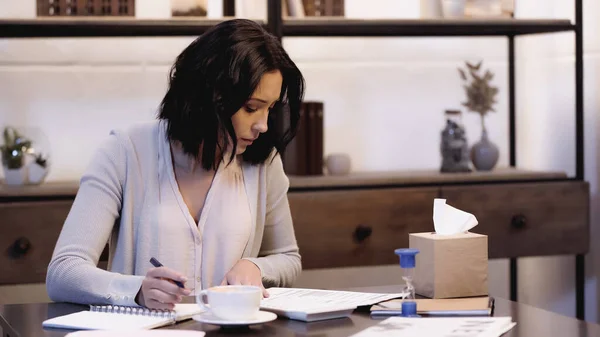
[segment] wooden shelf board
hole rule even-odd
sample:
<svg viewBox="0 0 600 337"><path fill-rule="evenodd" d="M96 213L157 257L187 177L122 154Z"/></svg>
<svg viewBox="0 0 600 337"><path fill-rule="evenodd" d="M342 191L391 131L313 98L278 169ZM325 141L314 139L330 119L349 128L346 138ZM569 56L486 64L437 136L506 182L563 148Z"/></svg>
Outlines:
<svg viewBox="0 0 600 337"><path fill-rule="evenodd" d="M498 36L556 32L565 31L574 31L575 27L569 20L555 19L514 19L510 18L490 19L408 19L402 20L336 19L330 18L320 19L310 18L308 19L290 19L284 20L283 31L283 36L391 36Z"/></svg>
<svg viewBox="0 0 600 337"><path fill-rule="evenodd" d="M493 19L414 19L410 20L352 19L329 17L317 18L313 17L304 19L284 19L282 28L283 36L440 36L497 36L572 31L576 28L569 20L555 19L513 19L509 18ZM209 19L205 17L181 17L166 19L138 19L131 17L51 17L31 19L0 19L0 37L6 38L13 37L89 37L198 36L214 25L233 17L224 17L220 19ZM255 20L265 27L266 23L261 20Z"/></svg>
<svg viewBox="0 0 600 337"><path fill-rule="evenodd" d="M0 37L6 38L11 37L101 37L142 37L175 36L199 36L211 27L221 22L233 18L227 17L220 19L208 19L204 17L186 17L167 19L143 19L116 17L95 18L91 17L74 18L66 17L54 17L50 18L24 19L0 19ZM262 21L254 20L264 26Z"/></svg>
<svg viewBox="0 0 600 337"><path fill-rule="evenodd" d="M394 186L415 185L462 184L509 181L513 182L528 181L562 180L569 179L564 172L547 172L505 168L499 168L490 172L452 173L441 173L431 170L379 172L358 172L343 176L289 176L290 182L290 190L296 190L322 188L356 187L367 186ZM77 194L79 181L63 181L61 182L48 182L40 185L20 186L11 186L0 183L0 198L73 197Z"/></svg>
<svg viewBox="0 0 600 337"><path fill-rule="evenodd" d="M290 176L290 189L305 189L351 187L372 186L395 186L418 185L453 184L460 184L513 181L515 182L528 181L561 180L568 179L567 175L563 172L554 172L536 171L508 168L499 168L489 172L480 172L476 171L468 173L443 173L433 170L403 171L381 172L360 172L354 173L344 176L332 176L328 175L316 176Z"/></svg>
<svg viewBox="0 0 600 337"><path fill-rule="evenodd" d="M6 185L2 182L0 182L0 198L12 198L35 197L73 197L76 195L79 185L79 181L62 181L60 182L49 182L38 185L34 185L14 186Z"/></svg>

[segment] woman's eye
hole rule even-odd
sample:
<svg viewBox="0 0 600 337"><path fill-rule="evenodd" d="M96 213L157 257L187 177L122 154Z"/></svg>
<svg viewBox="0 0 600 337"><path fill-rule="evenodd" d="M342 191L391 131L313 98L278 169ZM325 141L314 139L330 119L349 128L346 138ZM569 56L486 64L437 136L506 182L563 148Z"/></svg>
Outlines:
<svg viewBox="0 0 600 337"><path fill-rule="evenodd" d="M258 109L253 108L249 106L245 106L245 109L246 111L251 113L256 111Z"/></svg>

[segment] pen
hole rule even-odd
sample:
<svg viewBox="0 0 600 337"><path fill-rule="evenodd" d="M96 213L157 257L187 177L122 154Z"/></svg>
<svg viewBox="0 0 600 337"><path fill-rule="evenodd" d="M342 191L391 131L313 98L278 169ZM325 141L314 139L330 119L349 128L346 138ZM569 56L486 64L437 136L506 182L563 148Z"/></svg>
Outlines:
<svg viewBox="0 0 600 337"><path fill-rule="evenodd" d="M150 260L150 262L153 266L158 268L159 267L163 267L163 266L158 260L153 257ZM180 281L172 280L178 287L183 288L184 288L184 286Z"/></svg>

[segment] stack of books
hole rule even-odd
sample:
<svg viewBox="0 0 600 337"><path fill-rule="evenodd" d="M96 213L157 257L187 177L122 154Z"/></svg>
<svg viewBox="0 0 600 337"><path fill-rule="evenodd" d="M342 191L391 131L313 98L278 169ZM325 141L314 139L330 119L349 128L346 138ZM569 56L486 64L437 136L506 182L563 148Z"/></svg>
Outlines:
<svg viewBox="0 0 600 337"><path fill-rule="evenodd" d="M283 156L285 172L289 175L307 176L308 175L323 175L323 154L324 148L323 139L323 102L302 102L300 114L301 115L296 136L288 146Z"/></svg>
<svg viewBox="0 0 600 337"><path fill-rule="evenodd" d="M458 298L444 299L418 299L414 300L417 304L417 314L425 316L490 316L493 314L494 302L494 297L483 296L481 297ZM388 301L382 302L372 306L370 310L372 316L393 316L402 314L402 299L396 299Z"/></svg>

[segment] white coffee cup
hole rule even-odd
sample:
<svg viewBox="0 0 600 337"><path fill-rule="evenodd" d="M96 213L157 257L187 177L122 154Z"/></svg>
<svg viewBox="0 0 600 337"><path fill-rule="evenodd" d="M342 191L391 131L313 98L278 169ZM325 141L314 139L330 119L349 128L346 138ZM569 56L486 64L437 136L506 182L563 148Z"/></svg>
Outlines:
<svg viewBox="0 0 600 337"><path fill-rule="evenodd" d="M252 319L258 314L262 297L262 289L256 286L230 285L213 287L203 290L196 295L196 303L201 307L212 312L212 314L221 319L231 321L242 321Z"/></svg>

